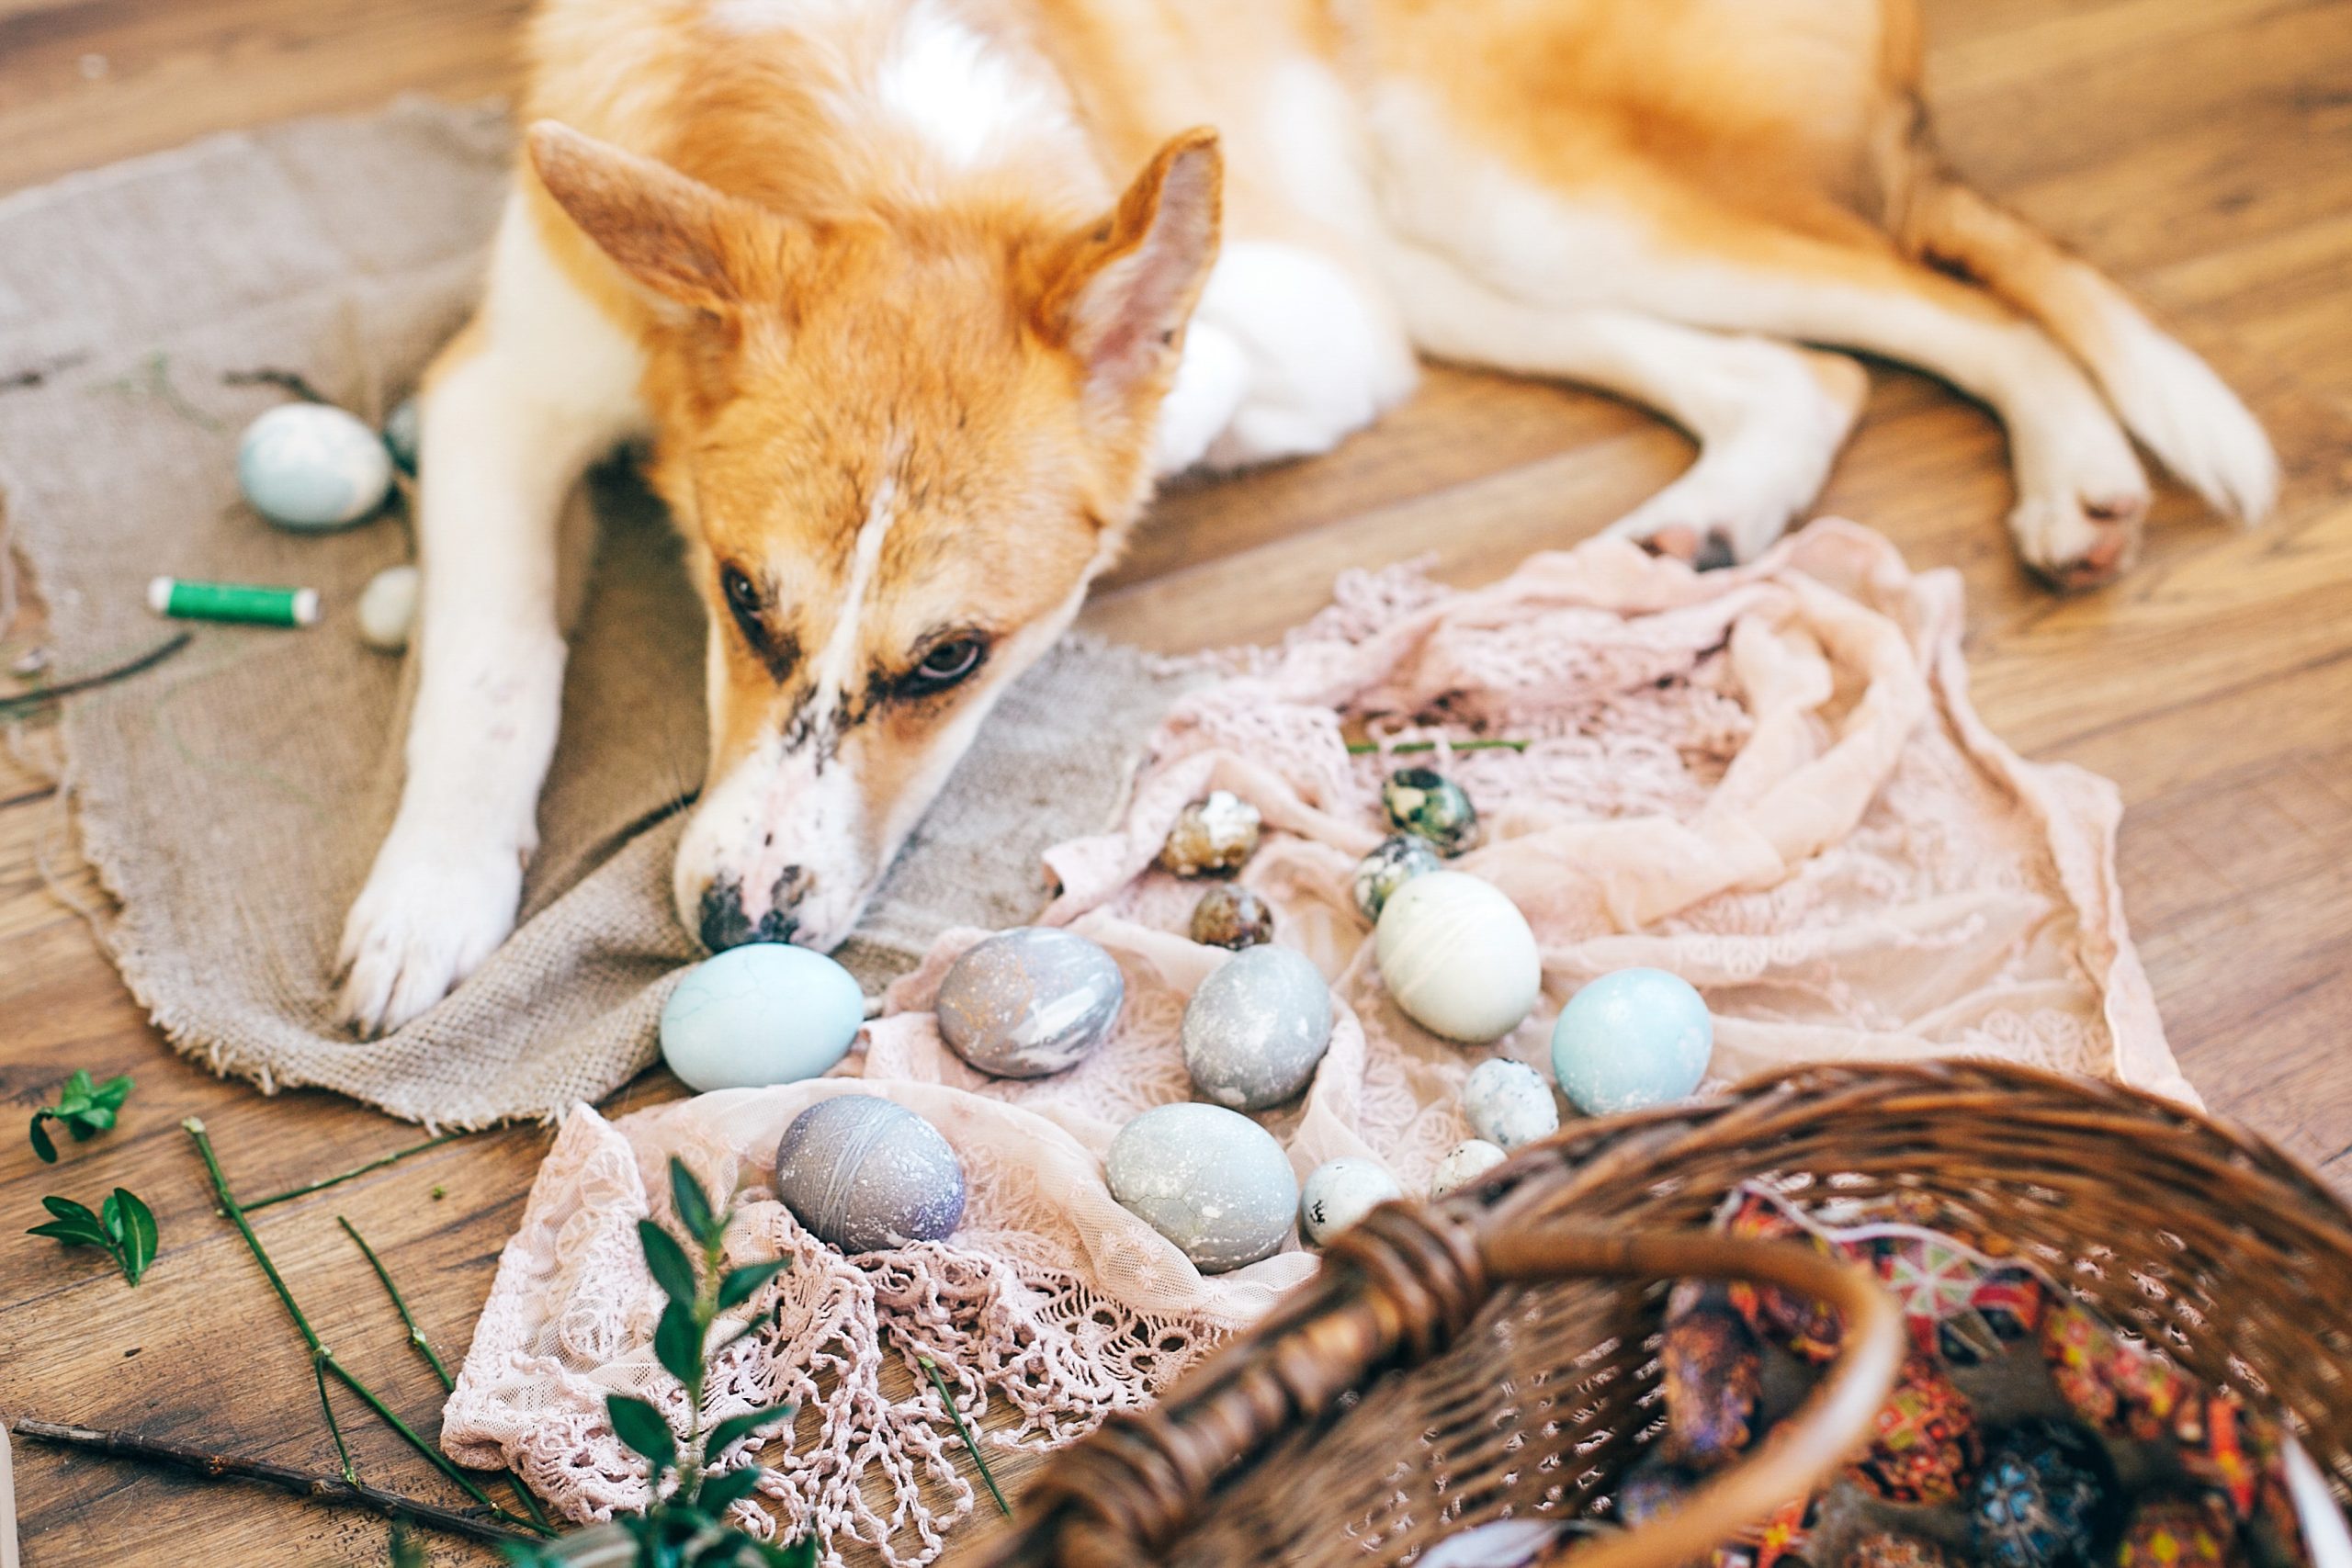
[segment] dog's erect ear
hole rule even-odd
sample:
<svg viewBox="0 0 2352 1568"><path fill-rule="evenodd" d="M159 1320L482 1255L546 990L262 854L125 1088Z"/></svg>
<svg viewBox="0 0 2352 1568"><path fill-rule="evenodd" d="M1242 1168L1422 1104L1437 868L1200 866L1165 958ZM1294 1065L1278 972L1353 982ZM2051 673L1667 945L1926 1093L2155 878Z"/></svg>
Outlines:
<svg viewBox="0 0 2352 1568"><path fill-rule="evenodd" d="M540 120L528 129L526 141L533 167L551 197L598 247L639 283L681 304L721 317L766 294L780 275L789 232L783 220L752 204L734 198L660 163L580 133L553 120Z"/></svg>
<svg viewBox="0 0 2352 1568"><path fill-rule="evenodd" d="M1180 134L1162 147L1109 214L1098 224L1067 241L1052 261L1041 301L1041 318L1048 335L1063 342L1085 367L1089 397L1109 412L1128 412L1137 396L1162 392L1180 355L1182 333L1218 250L1223 164L1216 132L1201 127Z"/></svg>

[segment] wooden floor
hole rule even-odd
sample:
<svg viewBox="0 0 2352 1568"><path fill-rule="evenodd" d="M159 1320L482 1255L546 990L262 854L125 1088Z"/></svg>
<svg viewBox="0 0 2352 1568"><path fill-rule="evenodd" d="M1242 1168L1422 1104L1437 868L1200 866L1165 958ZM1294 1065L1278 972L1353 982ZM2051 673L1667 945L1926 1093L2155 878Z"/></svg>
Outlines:
<svg viewBox="0 0 2352 1568"><path fill-rule="evenodd" d="M2127 902L2180 1060L2216 1108L2254 1124L2352 1190L2352 5L2341 0L1931 0L1931 97L1957 165L2113 272L2245 390L2272 429L2293 475L2284 514L2256 534L2230 534L2176 492L2159 506L2146 564L2122 587L2081 602L2052 601L2019 578L1997 520L2008 502L2000 436L1981 413L1917 378L1887 369L1826 504L1888 531L1916 561L1956 564L1968 578L1973 687L1986 719L2030 755L2075 761L2119 781L2130 804L2121 852ZM77 916L45 890L40 863L67 859L39 778L0 761L0 1089L21 1116L74 1067L139 1077L121 1130L46 1168L0 1126L0 1412L130 1428L323 1469L332 1461L302 1352L232 1234L211 1212L181 1118L205 1118L242 1192L273 1191L414 1141L414 1131L320 1095L262 1096L217 1082L164 1053ZM1087 616L1095 630L1172 649L1267 636L1316 607L1338 569L1435 550L1444 576L1472 581L1596 527L1665 481L1690 455L1678 434L1600 397L1444 373L1387 425L1326 460L1174 496ZM374 106L404 88L469 97L505 87L515 0L0 0L0 189L254 119ZM446 1353L460 1353L545 1140L529 1128L468 1140L266 1216L260 1229L329 1344L429 1433L439 1400L334 1216L349 1214L381 1253ZM21 1447L16 1460L28 1565L382 1563L383 1527L252 1491L168 1479ZM50 1190L94 1200L119 1182L152 1200L164 1245L148 1282L129 1292L97 1261L17 1234ZM424 1493L420 1465L368 1425L351 1422L364 1472ZM658 1076L623 1092L624 1104L673 1091ZM488 1561L449 1547L436 1562Z"/></svg>

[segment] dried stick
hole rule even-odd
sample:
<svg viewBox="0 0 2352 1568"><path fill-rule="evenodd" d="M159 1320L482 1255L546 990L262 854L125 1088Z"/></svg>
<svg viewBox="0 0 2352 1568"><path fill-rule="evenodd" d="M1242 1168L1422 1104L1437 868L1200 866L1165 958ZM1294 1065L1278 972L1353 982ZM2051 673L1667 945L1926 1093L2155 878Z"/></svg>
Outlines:
<svg viewBox="0 0 2352 1568"><path fill-rule="evenodd" d="M13 1433L39 1441L188 1472L209 1479L236 1478L272 1486L330 1506L362 1507L389 1517L402 1518L456 1535L486 1541L529 1540L534 1537L496 1522L334 1476L311 1472L258 1459L219 1453L133 1433L108 1431L18 1417L6 1423Z"/></svg>
<svg viewBox="0 0 2352 1568"><path fill-rule="evenodd" d="M1350 742L1345 749L1350 755L1389 754L1403 754L1432 751L1438 749L1438 741L1405 741L1387 745L1375 741ZM1471 739L1446 742L1448 750L1458 752L1488 750L1509 750L1523 752L1532 742L1521 739Z"/></svg>
<svg viewBox="0 0 2352 1568"><path fill-rule="evenodd" d="M392 1152L348 1170L287 1190L268 1195L242 1204L243 1212L249 1214L267 1207L336 1186L413 1156L469 1135L467 1132L453 1132Z"/></svg>
<svg viewBox="0 0 2352 1568"><path fill-rule="evenodd" d="M967 1451L974 1460L980 1476L1003 1517L1012 1517L1012 1511L992 1473L984 1454L968 1427L939 1368L930 1355L919 1353L917 1359L944 1405L946 1413Z"/></svg>

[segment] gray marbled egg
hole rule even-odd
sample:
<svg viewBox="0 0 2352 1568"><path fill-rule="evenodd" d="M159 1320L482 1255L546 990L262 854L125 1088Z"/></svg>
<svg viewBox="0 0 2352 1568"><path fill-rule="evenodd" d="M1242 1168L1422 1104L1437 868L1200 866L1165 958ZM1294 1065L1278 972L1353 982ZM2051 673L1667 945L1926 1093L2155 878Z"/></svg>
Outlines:
<svg viewBox="0 0 2352 1568"><path fill-rule="evenodd" d="M1399 887L1415 877L1442 868L1442 861L1426 840L1407 833L1388 838L1360 862L1353 874L1352 892L1355 904L1366 919L1376 924L1388 897Z"/></svg>
<svg viewBox="0 0 2352 1568"><path fill-rule="evenodd" d="M1261 816L1255 806L1228 791L1219 790L1184 807L1171 828L1159 856L1159 864L1180 876L1223 874L1238 870L1257 849L1261 835Z"/></svg>
<svg viewBox="0 0 2352 1568"><path fill-rule="evenodd" d="M1305 1088L1328 1046L1333 1021L1329 987L1314 964L1294 949L1269 945L1248 948L1226 962L1197 987L1183 1016L1179 1040L1195 1088L1210 1101L1236 1110L1257 1111L1289 1100Z"/></svg>
<svg viewBox="0 0 2352 1568"><path fill-rule="evenodd" d="M1471 802L1460 786L1435 770L1425 767L1408 767L1394 772L1383 784L1383 804L1391 825L1400 832L1417 835L1430 841L1439 852L1449 857L1471 846L1477 835L1477 818Z"/></svg>
<svg viewBox="0 0 2352 1568"><path fill-rule="evenodd" d="M1034 1079L1072 1067L1101 1042L1117 1017L1124 998L1124 976L1112 956L1095 942L1065 929L1030 926L1008 931L979 942L960 957L944 976L934 1004L941 1034L949 1046L977 1069L1001 1077Z"/></svg>
<svg viewBox="0 0 2352 1568"><path fill-rule="evenodd" d="M1385 1168L1372 1159L1341 1156L1315 1168L1304 1183L1301 1208L1301 1229L1306 1241L1317 1247L1356 1224L1381 1203L1401 1197L1401 1189Z"/></svg>
<svg viewBox="0 0 2352 1568"><path fill-rule="evenodd" d="M1106 1176L1113 1198L1177 1246L1204 1273L1218 1273L1263 1258L1280 1249L1290 1232L1299 1203L1299 1188L1286 1155L1272 1135L1249 1118L1211 1104L1180 1103L1157 1107L1132 1119L1114 1139L1106 1158Z"/></svg>
<svg viewBox="0 0 2352 1568"><path fill-rule="evenodd" d="M1473 1071L1464 1088L1462 1101L1464 1113L1477 1135L1509 1151L1552 1134L1559 1126L1559 1117L1550 1084L1535 1070L1517 1061L1498 1057L1485 1062Z"/></svg>
<svg viewBox="0 0 2352 1568"><path fill-rule="evenodd" d="M776 1194L802 1224L826 1243L848 1253L867 1252L949 1235L961 1218L967 1191L961 1165L947 1141L920 1115L894 1102L868 1095L846 1094L819 1101L795 1117L780 1141L775 1162Z"/></svg>
<svg viewBox="0 0 2352 1568"><path fill-rule="evenodd" d="M1212 885L1197 903L1190 920L1189 934L1193 942L1237 951L1272 942L1275 931L1272 908L1257 892L1236 882Z"/></svg>

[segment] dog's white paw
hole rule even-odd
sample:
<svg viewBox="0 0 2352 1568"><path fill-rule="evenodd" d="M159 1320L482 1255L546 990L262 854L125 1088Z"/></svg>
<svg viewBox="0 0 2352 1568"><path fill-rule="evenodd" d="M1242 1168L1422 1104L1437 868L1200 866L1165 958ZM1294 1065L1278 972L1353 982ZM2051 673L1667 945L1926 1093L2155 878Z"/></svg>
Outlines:
<svg viewBox="0 0 2352 1568"><path fill-rule="evenodd" d="M2165 467L2223 513L2250 524L2262 520L2276 503L2280 479L2278 461L2263 428L2240 400L2201 359L2125 306L2109 321L2116 364L2102 378L2129 428Z"/></svg>
<svg viewBox="0 0 2352 1568"><path fill-rule="evenodd" d="M340 1021L365 1035L382 1034L399 1029L429 1009L481 964L512 931L519 903L526 848L518 845L469 847L394 828L345 923L339 956L343 982L336 1005Z"/></svg>
<svg viewBox="0 0 2352 1568"><path fill-rule="evenodd" d="M2136 563L2152 493L2144 470L2108 407L2084 384L2078 396L2057 399L2030 420L2012 420L2011 434L2019 496L2007 522L2018 552L2027 568L2060 592L2080 592L2110 583Z"/></svg>

